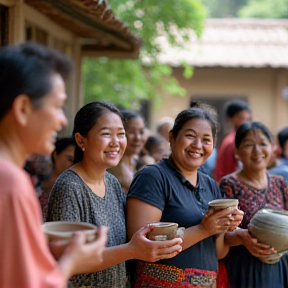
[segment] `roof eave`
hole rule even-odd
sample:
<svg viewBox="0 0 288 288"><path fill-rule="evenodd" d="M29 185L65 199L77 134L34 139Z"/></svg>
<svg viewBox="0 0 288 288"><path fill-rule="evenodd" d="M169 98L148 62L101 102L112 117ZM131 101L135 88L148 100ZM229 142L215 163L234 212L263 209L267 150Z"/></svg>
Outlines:
<svg viewBox="0 0 288 288"><path fill-rule="evenodd" d="M87 39L93 42L93 44L88 44L83 41L82 48L83 55L89 55L94 56L98 55L105 56L110 55L112 50L114 57L117 57L117 53L123 57L128 58L137 58L142 44L142 40L131 32L129 29L121 20L114 16L110 7L106 0L53 0L24 0L26 4L30 5L48 17L54 22L70 31L82 39Z"/></svg>

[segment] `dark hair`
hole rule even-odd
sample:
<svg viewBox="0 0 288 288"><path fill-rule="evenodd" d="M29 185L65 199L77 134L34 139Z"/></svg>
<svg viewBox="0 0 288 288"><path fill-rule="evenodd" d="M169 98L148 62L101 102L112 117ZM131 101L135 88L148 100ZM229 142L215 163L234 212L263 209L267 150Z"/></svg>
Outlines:
<svg viewBox="0 0 288 288"><path fill-rule="evenodd" d="M117 114L121 119L124 124L123 116L115 105L107 102L98 101L87 104L80 109L77 113L74 120L73 138L76 133L80 133L82 136L86 137L88 133L96 123L98 118L107 112L111 112ZM74 164L80 162L83 158L83 150L79 147L74 139L76 145L75 149L74 160Z"/></svg>
<svg viewBox="0 0 288 288"><path fill-rule="evenodd" d="M127 124L128 121L135 118L139 118L143 119L143 118L137 111L128 109L123 109L125 110L121 110L121 113L124 119L124 124Z"/></svg>
<svg viewBox="0 0 288 288"><path fill-rule="evenodd" d="M65 149L69 146L71 145L75 145L75 143L73 137L65 137L61 138L57 138L56 142L55 143L55 148L53 152L55 151L58 155ZM53 163L55 163L54 157L52 152L51 158Z"/></svg>
<svg viewBox="0 0 288 288"><path fill-rule="evenodd" d="M29 97L34 107L37 108L41 106L41 99L52 89L51 76L57 73L61 75L66 80L72 70L73 64L71 59L64 54L56 50L42 46L32 42L27 42L13 47L6 46L0 50L0 119L2 119L12 106L13 102L18 95L24 94Z"/></svg>
<svg viewBox="0 0 288 288"><path fill-rule="evenodd" d="M210 122L212 130L213 141L215 144L216 140L217 126L218 126L217 117L217 113L215 109L211 106L207 104L198 102L191 102L191 107L185 110L184 110L178 114L175 120L174 125L171 131L173 134L174 138L176 138L180 130L181 130L185 123L191 119L204 119Z"/></svg>
<svg viewBox="0 0 288 288"><path fill-rule="evenodd" d="M285 143L288 139L288 127L286 127L282 128L277 134L277 137L279 145L283 150ZM284 157L283 153L282 156L283 157Z"/></svg>
<svg viewBox="0 0 288 288"><path fill-rule="evenodd" d="M247 134L248 132L252 131L255 133L256 130L260 130L268 139L271 144L273 140L273 139L272 135L269 129L263 124L260 122L255 121L251 122L246 122L240 125L238 129L237 130L235 138L235 147L238 149L243 139Z"/></svg>
<svg viewBox="0 0 288 288"><path fill-rule="evenodd" d="M232 100L227 103L226 106L226 113L227 117L231 118L239 112L244 111L250 112L251 114L251 109L247 102L244 101L240 99L235 99L237 100Z"/></svg>
<svg viewBox="0 0 288 288"><path fill-rule="evenodd" d="M144 147L148 152L151 152L152 147L157 145L161 145L164 141L165 140L161 137L155 136L149 136L147 139L145 144Z"/></svg>

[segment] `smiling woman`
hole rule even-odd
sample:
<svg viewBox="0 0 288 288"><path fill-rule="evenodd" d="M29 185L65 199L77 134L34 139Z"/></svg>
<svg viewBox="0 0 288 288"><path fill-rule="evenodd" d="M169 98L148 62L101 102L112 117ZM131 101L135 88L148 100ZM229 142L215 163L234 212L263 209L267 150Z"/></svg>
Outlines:
<svg viewBox="0 0 288 288"><path fill-rule="evenodd" d="M85 233L79 233L74 234L72 242L57 261L52 257L44 234L41 225L40 207L31 182L27 174L22 169L25 161L32 154L37 153L44 154L52 152L58 131L68 123L62 109L66 98L65 81L72 69L72 61L60 52L32 43L25 43L14 47L6 47L0 50L0 182L0 287L41 287L46 288L50 287L61 288L65 287L71 276L80 272L84 273L89 272L89 268L97 266L102 260L102 254L107 238L107 229L100 229L99 239L89 244L85 244Z"/></svg>
<svg viewBox="0 0 288 288"><path fill-rule="evenodd" d="M133 265L133 271L136 276L135 287L215 287L218 264L217 256L222 258L228 252L228 248L224 241L224 233L229 229L236 229L243 217L243 213L236 208L232 210L226 209L215 213L213 208L209 210L208 202L221 197L220 191L215 181L207 175L200 172L198 168L203 165L212 152L217 127L214 110L210 107L205 105L196 105L195 107L185 110L178 114L173 127L169 134L169 139L172 151L169 159L165 159L156 164L147 166L140 171L133 181L129 190L127 204L127 230L129 238L140 227L150 222L175 222L185 228L184 241L182 245L183 251L173 258L161 260L156 263L138 261L137 265ZM234 220L227 218L233 213Z"/></svg>
<svg viewBox="0 0 288 288"><path fill-rule="evenodd" d="M150 231L151 227L142 228L135 233L130 242L126 244L125 208L126 204L126 195L116 177L105 170L117 166L125 151L127 143L122 116L120 112L113 104L104 102L93 102L81 108L76 114L73 134L77 145L75 150L74 165L59 176L51 192L48 205L48 221L62 220L67 221L80 221L97 225L105 225L109 227L108 246L104 251L102 265L93 270L98 272L76 276L72 280L76 287L115 287L119 288L126 287L126 277L125 260L135 258L153 262L160 258L167 258L175 256L181 249L180 244L182 240L178 238L164 242L151 242L144 236Z"/></svg>
<svg viewBox="0 0 288 288"><path fill-rule="evenodd" d="M127 194L131 183L133 179L136 172L136 167L140 152L143 148L145 140L144 129L145 131L145 125L143 117L137 112L133 110L122 110L121 112L125 120L125 128L127 140L127 147L123 156L121 160L117 166L108 171L115 176L118 180L126 193Z"/></svg>
<svg viewBox="0 0 288 288"><path fill-rule="evenodd" d="M243 220L236 234L232 236L227 234L226 237L230 244L234 246L236 244L241 246L232 247L225 259L225 265L226 265L230 282L229 287L235 288L258 287L264 288L275 287L288 287L288 254L285 254L276 264L267 264L260 261L257 257L271 254L276 252L271 246L259 243L251 237L247 229L251 219L260 208L267 207L274 209L283 209L288 210L288 195L287 184L281 176L277 176L269 175L266 170L272 151L272 137L268 128L260 122L246 122L238 128L235 139L236 153L237 157L243 164L242 169L226 176L221 179L220 188L223 194L228 198L235 198L239 199L239 206L245 213ZM226 268L222 264L221 269Z"/></svg>

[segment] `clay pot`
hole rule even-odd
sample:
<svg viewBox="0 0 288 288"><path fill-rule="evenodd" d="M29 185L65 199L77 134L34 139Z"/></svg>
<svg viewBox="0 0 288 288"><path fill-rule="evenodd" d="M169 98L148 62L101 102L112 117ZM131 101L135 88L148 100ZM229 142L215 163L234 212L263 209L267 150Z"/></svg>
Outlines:
<svg viewBox="0 0 288 288"><path fill-rule="evenodd" d="M72 238L74 233L80 231L84 231L86 235L86 242L90 242L94 241L97 237L97 226L89 223L79 222L57 221L47 222L42 225L45 234L49 242L50 249L55 258L57 259L60 257Z"/></svg>
<svg viewBox="0 0 288 288"><path fill-rule="evenodd" d="M151 240L169 240L173 239L176 235L178 225L177 223L169 222L156 222L152 223L149 223L149 226L153 226L155 228L147 233L147 238Z"/></svg>
<svg viewBox="0 0 288 288"><path fill-rule="evenodd" d="M208 203L209 207L214 209L215 212L218 211L231 207L233 207L237 208L239 203L238 199L215 199L217 200L213 200L209 202ZM233 231L237 228L235 227L231 227L226 231ZM231 217L233 216L231 215L230 215Z"/></svg>
<svg viewBox="0 0 288 288"><path fill-rule="evenodd" d="M265 208L258 211L252 218L249 224L248 229L251 235L255 238L261 243L269 245L278 251L274 254L263 257L259 257L260 260L266 263L271 264L278 262L286 250L288 250L288 212L284 210L276 210Z"/></svg>
<svg viewBox="0 0 288 288"><path fill-rule="evenodd" d="M239 203L238 199L218 199L208 202L209 207L214 209L216 211L225 209L230 207L234 207L237 208Z"/></svg>

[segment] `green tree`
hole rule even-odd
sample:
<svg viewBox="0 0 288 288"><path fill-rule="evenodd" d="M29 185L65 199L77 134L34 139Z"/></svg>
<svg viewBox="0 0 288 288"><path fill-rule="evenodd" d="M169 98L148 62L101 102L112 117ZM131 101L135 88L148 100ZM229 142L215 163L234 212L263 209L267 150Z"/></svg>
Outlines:
<svg viewBox="0 0 288 288"><path fill-rule="evenodd" d="M126 60L102 58L83 59L83 68L85 99L86 103L92 101L106 99L117 104L121 104L127 107L135 107L140 99L152 99L157 102L161 93L168 93L174 95L185 95L185 90L180 87L176 79L172 77L172 68L167 65L160 64L156 57L160 51L159 45L154 41L161 31L167 35L169 41L172 45L182 47L183 43L177 42L173 28L181 29L184 39L188 39L187 29L193 29L198 36L200 36L206 13L205 7L201 4L201 0L184 0L180 1L170 0L151 0L147 1L141 0L110 0L109 2L115 14L127 24L132 31L143 39L143 45L139 59L133 60ZM193 71L191 67L183 62L184 74L185 77L191 77ZM143 61L149 57L149 62Z"/></svg>
<svg viewBox="0 0 288 288"><path fill-rule="evenodd" d="M241 8L246 4L248 0L203 0L203 2L206 6L208 11L208 17L211 18L221 18L232 17L236 17L239 10Z"/></svg>
<svg viewBox="0 0 288 288"><path fill-rule="evenodd" d="M274 1L268 0L249 0L247 4L239 11L239 16L243 18L288 18L288 0L272 0Z"/></svg>

